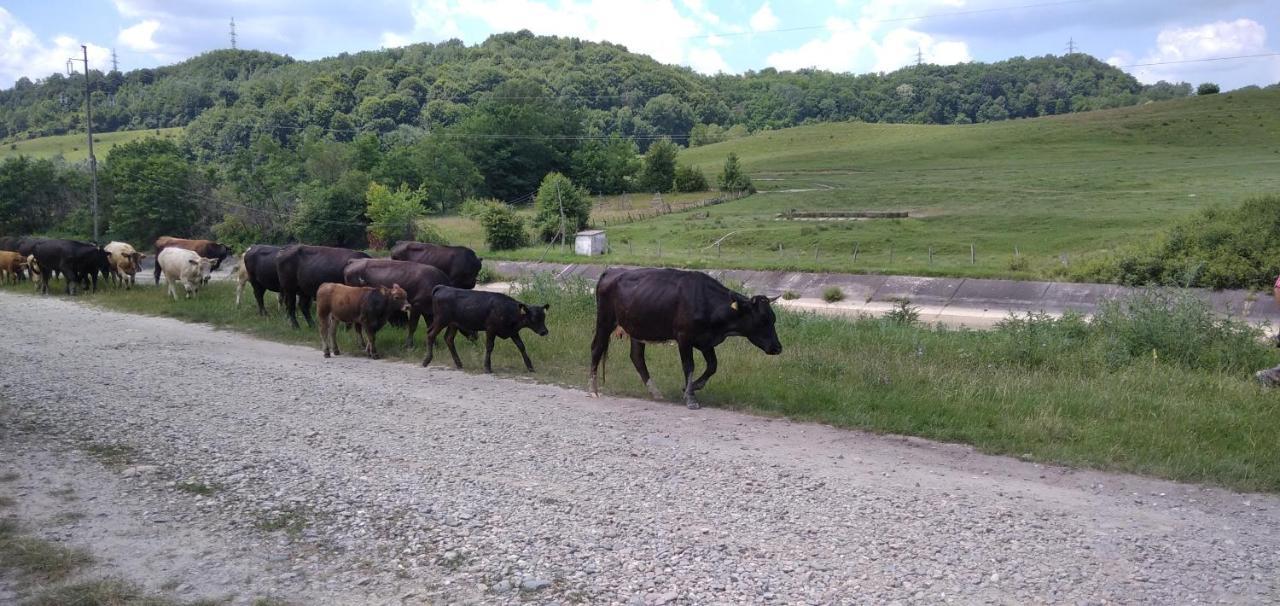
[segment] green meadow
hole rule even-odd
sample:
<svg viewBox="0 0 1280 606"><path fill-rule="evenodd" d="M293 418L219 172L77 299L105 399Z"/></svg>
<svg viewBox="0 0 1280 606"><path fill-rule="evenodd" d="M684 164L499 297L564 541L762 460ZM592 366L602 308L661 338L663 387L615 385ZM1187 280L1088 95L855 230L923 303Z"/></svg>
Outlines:
<svg viewBox="0 0 1280 606"><path fill-rule="evenodd" d="M0 144L0 160L13 156L23 155L34 158L52 158L60 156L68 162L80 162L88 159L87 134L81 133L51 136ZM159 137L169 139L175 139L181 136L183 128L174 126L173 128L95 133L94 138L95 154L100 162L106 158L113 147L119 144L147 137Z"/></svg>

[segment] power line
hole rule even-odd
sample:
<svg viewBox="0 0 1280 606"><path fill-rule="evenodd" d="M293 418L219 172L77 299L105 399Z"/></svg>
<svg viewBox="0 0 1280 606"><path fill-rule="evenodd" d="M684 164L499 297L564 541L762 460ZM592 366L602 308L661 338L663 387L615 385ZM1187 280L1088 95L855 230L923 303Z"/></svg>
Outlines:
<svg viewBox="0 0 1280 606"><path fill-rule="evenodd" d="M1280 52L1258 54L1194 59L1163 61L1114 66L1122 69L1127 68L1189 63L1206 62L1212 62L1233 60L1275 57L1280 57Z"/></svg>
<svg viewBox="0 0 1280 606"><path fill-rule="evenodd" d="M871 23L891 23L987 13L1007 12L1025 9L1092 3L1097 0L1060 0L1052 2L959 11L902 17L878 19L859 19L860 22ZM827 29L827 24L763 30L706 34L687 36L686 39L718 38L748 36L757 34L780 33Z"/></svg>

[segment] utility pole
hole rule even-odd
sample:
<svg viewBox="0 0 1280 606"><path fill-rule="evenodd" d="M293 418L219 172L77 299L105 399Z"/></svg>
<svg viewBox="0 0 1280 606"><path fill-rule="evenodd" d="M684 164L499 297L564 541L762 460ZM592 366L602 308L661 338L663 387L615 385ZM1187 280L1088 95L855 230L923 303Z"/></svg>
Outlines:
<svg viewBox="0 0 1280 606"><path fill-rule="evenodd" d="M118 63L116 51L113 47L111 51L112 72L118 72Z"/></svg>
<svg viewBox="0 0 1280 606"><path fill-rule="evenodd" d="M1073 37L1068 41L1067 52L1068 55L1076 53L1076 47Z"/></svg>
<svg viewBox="0 0 1280 606"><path fill-rule="evenodd" d="M916 67L920 67L923 63L923 58L922 47L918 46L917 51L916 63Z"/></svg>
<svg viewBox="0 0 1280 606"><path fill-rule="evenodd" d="M88 158L91 171L91 204L93 219L93 240L95 244L100 244L100 226L97 187L97 174L96 157L93 150L92 106L87 53L87 45L82 45L82 59L76 59L72 58L68 59L68 66L73 61L81 61L84 67L86 121L88 140Z"/></svg>
<svg viewBox="0 0 1280 606"><path fill-rule="evenodd" d="M231 49L235 50L237 47L237 40L236 35L235 22L234 17L231 17L230 24L230 32L229 30Z"/></svg>

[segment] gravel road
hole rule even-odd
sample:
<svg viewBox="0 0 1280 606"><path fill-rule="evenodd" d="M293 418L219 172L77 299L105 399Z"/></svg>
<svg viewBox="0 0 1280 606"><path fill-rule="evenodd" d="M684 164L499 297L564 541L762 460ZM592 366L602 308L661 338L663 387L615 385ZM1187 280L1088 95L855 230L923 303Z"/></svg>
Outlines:
<svg viewBox="0 0 1280 606"><path fill-rule="evenodd" d="M589 397L581 390L349 357L323 360L318 349L277 344L172 320L118 314L63 300L0 293L0 463L21 473L17 500L28 514L47 507L49 486L73 485L89 515L77 524L44 527L42 533L105 553L108 565L148 586L187 597L275 595L308 603L880 604L885 603L1275 603L1280 600L1280 499L1135 477L1050 467L976 453L968 448L648 401ZM132 448L131 460L109 467L85 453L104 443ZM175 481L208 484L207 496L184 492Z"/></svg>

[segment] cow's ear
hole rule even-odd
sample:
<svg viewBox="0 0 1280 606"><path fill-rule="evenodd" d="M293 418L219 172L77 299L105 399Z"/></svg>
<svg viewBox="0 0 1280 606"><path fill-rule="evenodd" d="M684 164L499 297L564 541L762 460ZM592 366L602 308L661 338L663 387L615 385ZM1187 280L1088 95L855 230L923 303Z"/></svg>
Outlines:
<svg viewBox="0 0 1280 606"><path fill-rule="evenodd" d="M739 306L737 301L733 300L730 305L731 310L735 311L739 311Z"/></svg>
<svg viewBox="0 0 1280 606"><path fill-rule="evenodd" d="M549 310L550 308L550 304L548 303L546 304L544 304L543 307L544 312Z"/></svg>
<svg viewBox="0 0 1280 606"><path fill-rule="evenodd" d="M194 259L189 259L188 262L189 264L194 265L198 265L198 261Z"/></svg>

